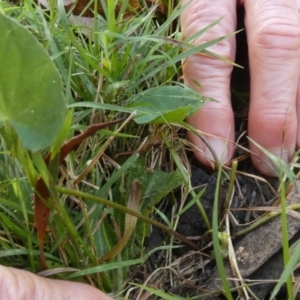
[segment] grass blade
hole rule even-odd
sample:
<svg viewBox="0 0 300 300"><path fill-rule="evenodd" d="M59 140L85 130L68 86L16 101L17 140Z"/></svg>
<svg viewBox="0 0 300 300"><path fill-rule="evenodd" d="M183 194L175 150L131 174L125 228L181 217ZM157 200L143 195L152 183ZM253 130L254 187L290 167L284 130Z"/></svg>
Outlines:
<svg viewBox="0 0 300 300"><path fill-rule="evenodd" d="M222 169L220 166L218 169L218 173L216 186L216 190L214 199L213 218L212 224L213 226L212 231L214 252L218 270L226 297L229 300L233 300L226 274L222 255L222 252L219 240L218 216L219 202L220 197L221 179L221 175Z"/></svg>

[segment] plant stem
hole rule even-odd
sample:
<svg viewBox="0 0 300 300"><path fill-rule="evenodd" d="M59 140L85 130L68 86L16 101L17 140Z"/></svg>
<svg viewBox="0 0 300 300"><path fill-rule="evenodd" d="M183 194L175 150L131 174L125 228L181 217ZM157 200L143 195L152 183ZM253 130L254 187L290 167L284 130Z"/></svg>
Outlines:
<svg viewBox="0 0 300 300"><path fill-rule="evenodd" d="M97 203L101 203L102 204L113 208L132 215L147 223L151 224L157 227L158 227L168 233L173 235L182 241L196 250L199 250L199 247L194 243L179 233L171 229L167 226L157 221L145 216L142 214L136 211L124 206L114 202L101 198L82 192L65 188L59 186L55 186L56 191L63 194L70 195L81 198L88 199ZM208 255L203 253L201 253L206 256Z"/></svg>
<svg viewBox="0 0 300 300"><path fill-rule="evenodd" d="M187 175L183 168L179 158L173 147L171 145L166 137L162 132L161 134L162 138L167 147L175 162L185 181L187 185L189 181L187 178ZM205 224L208 230L211 230L211 225L209 221L206 213L201 201L198 201L197 204ZM191 190L191 194L193 197L193 198L197 197L197 196L194 190Z"/></svg>

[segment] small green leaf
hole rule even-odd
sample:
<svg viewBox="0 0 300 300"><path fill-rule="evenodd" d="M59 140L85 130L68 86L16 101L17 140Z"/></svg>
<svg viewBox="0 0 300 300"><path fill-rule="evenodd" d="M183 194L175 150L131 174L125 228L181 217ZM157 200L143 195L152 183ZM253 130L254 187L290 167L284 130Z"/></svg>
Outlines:
<svg viewBox="0 0 300 300"><path fill-rule="evenodd" d="M128 171L128 174L126 180L126 186L128 190L133 180L138 179L142 184L142 193L140 210L144 215L148 216L152 211L154 206L161 200L169 193L175 189L179 187L185 183L184 179L179 171L175 171L167 173L160 170L155 170L151 172L146 171L146 164L145 157L139 157L131 167Z"/></svg>
<svg viewBox="0 0 300 300"><path fill-rule="evenodd" d="M137 117L135 117L135 121L140 124L145 123L153 123L157 124L175 122L180 122L200 109L204 103L205 99L198 93L190 88L178 86L163 86L147 91L132 104L129 107L138 111Z"/></svg>
<svg viewBox="0 0 300 300"><path fill-rule="evenodd" d="M145 215L149 215L152 210L153 206L157 204L160 200L173 190L184 184L183 177L179 171L175 171L167 173L159 170L155 170L154 172L149 172L145 173L145 179L143 185L143 189L142 198L143 200L141 210Z"/></svg>
<svg viewBox="0 0 300 300"><path fill-rule="evenodd" d="M125 80L123 81L115 82L109 85L108 86L105 92L105 94L108 94L118 90L119 89L126 87L126 85L128 85L130 81L129 80Z"/></svg>
<svg viewBox="0 0 300 300"><path fill-rule="evenodd" d="M62 90L62 83L59 74L49 56L33 35L15 21L5 16L0 14L0 34L1 38L0 57L1 64L0 73L0 126L7 124L13 127L20 139L23 145L30 150L35 151L52 145L64 121L66 109L66 105Z"/></svg>

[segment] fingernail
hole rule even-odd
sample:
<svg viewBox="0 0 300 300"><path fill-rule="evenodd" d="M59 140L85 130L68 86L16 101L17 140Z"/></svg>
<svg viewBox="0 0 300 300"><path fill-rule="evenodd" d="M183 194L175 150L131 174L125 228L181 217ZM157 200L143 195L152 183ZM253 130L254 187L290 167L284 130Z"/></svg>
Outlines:
<svg viewBox="0 0 300 300"><path fill-rule="evenodd" d="M260 156L259 168L262 173L268 176L272 176L276 175L277 171L279 171L280 167L280 162L279 164L274 161L270 160L269 156L267 154L263 153ZM289 154L287 150L281 149L280 150L276 150L271 152L270 153L282 159L283 162L288 163L289 161Z"/></svg>
<svg viewBox="0 0 300 300"><path fill-rule="evenodd" d="M218 159L221 163L226 163L228 160L228 144L224 141L220 139L216 138L208 138L207 140L209 145L210 145L215 152L216 155ZM206 158L210 161L215 161L215 159L209 148L206 147L204 151L206 155Z"/></svg>

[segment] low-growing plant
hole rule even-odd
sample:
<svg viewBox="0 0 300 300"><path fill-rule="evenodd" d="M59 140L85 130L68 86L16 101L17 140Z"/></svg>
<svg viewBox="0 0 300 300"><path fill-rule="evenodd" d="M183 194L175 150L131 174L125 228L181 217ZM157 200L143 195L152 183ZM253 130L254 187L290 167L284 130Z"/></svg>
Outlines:
<svg viewBox="0 0 300 300"><path fill-rule="evenodd" d="M155 251L165 251L169 256L175 237L199 250L197 245L176 231L177 220L192 204L196 203L208 229L212 234L213 252L226 297L233 300L232 289L224 270L224 258L230 237L220 215L220 189L222 181L230 182L224 210L229 209L236 173L236 164L226 173L217 161L218 177L212 223L202 205L201 198L205 189L196 193L190 183L190 167L185 150L186 143L182 130L190 130L203 137L183 120L202 107L205 101L215 101L193 91L182 83L180 62L198 52L225 60L206 49L229 36L224 36L195 47L192 41L221 21L216 21L183 42L177 18L185 8L169 0L167 14L162 21L157 17L155 4L149 7L123 0L121 6L115 1L91 1L88 6L82 9L81 14L94 12L94 17L83 23L84 18L75 16L76 6L64 7L63 2L49 1L47 8L28 0L24 0L17 5L4 0L0 4L0 32L2 43L0 50L0 125L1 143L0 166L0 245L0 264L28 270L41 275L90 283L122 300L129 288L140 288L162 299L180 299L175 296L149 286L129 283L131 267L143 264ZM273 292L272 297L276 295L280 287L286 280L290 299L293 293L291 273L299 260L298 246L290 258L288 243L286 213L283 208L282 219L284 254L286 268ZM157 226L172 237L157 248L150 250L145 248L145 240L149 235L151 226ZM270 156L282 180L282 199L284 200L284 176L294 179L291 170L275 158ZM167 196L177 209L170 219L161 209ZM181 187L183 196L178 206L173 192ZM154 211L161 221L153 219ZM102 15L97 14L100 4ZM193 199L187 203L188 195Z"/></svg>

